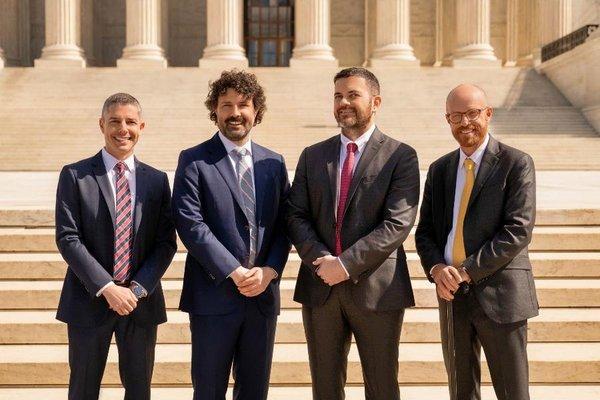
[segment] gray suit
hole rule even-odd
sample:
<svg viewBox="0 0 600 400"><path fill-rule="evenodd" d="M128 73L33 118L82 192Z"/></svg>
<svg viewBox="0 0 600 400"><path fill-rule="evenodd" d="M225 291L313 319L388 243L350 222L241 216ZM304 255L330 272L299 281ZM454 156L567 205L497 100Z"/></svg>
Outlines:
<svg viewBox="0 0 600 400"><path fill-rule="evenodd" d="M406 257L402 244L407 237L414 222L419 193L419 178L417 157L414 149L387 136L375 129L355 170L348 193L341 234L343 252L339 256L351 279L329 288L317 275L312 262L319 257L331 254L335 248L336 200L337 174L341 141L339 135L305 149L300 157L289 198L287 218L290 238L297 249L302 261L295 292L294 300L303 304L303 317L309 350L314 398L330 400L342 399L346 375L346 360L351 334L355 336L363 367L367 399L399 399L397 382L398 364L398 343L404 308L414 306L414 299L406 262Z"/></svg>
<svg viewBox="0 0 600 400"><path fill-rule="evenodd" d="M535 219L535 171L533 161L529 155L501 143L490 137L471 195L464 222L464 240L467 257L463 264L473 281L469 295L456 295L453 306L456 361L450 364L447 326L445 301L439 300L443 344L448 373L456 372L458 399L479 399L479 351L483 344L497 397L501 400L528 399L528 373L526 349L527 336L527 319L538 315L538 305L527 247L531 240ZM440 158L429 167L416 235L417 250L427 276L431 281L430 270L436 264L445 262L444 249L452 224L455 189L459 149Z"/></svg>

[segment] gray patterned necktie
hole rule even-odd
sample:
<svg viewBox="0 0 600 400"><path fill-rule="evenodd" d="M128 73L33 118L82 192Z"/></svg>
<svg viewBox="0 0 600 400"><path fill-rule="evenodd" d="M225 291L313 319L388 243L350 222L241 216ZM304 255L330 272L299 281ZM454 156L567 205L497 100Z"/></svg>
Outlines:
<svg viewBox="0 0 600 400"><path fill-rule="evenodd" d="M236 161L237 176L244 204L244 212L247 218L249 230L250 242L249 267L253 267L256 258L257 238L257 229L255 211L256 207L252 176L251 170L244 157L247 153L246 148L237 148L232 152Z"/></svg>

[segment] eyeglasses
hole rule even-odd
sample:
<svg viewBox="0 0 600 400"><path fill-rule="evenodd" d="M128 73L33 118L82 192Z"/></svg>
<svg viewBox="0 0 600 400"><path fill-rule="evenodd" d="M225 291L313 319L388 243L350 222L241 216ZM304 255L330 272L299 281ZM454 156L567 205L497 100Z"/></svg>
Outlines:
<svg viewBox="0 0 600 400"><path fill-rule="evenodd" d="M482 111L486 110L490 107L485 107L480 109L471 109L465 112L455 112L446 114L446 118L452 123L457 124L461 122L463 118L463 115L466 116L469 121L473 121L477 119L480 115Z"/></svg>

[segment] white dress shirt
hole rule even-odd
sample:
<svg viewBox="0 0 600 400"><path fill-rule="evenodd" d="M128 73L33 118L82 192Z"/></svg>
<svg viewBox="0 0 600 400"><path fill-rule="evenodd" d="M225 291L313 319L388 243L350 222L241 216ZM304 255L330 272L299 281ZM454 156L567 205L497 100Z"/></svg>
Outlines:
<svg viewBox="0 0 600 400"><path fill-rule="evenodd" d="M339 202L341 182L341 176L344 162L347 155L347 145L354 142L357 146L357 150L355 153L354 163L352 172L353 174L365 149L367 143L371 137L375 129L375 124L373 124L353 142L340 132L341 144L337 171L336 194L336 201L334 209L334 214L337 220L337 210ZM338 256L338 261L346 273L347 277L349 277L349 273Z"/></svg>
<svg viewBox="0 0 600 400"><path fill-rule="evenodd" d="M124 173L129 185L129 189L131 194L131 210L132 222L134 219L136 193L135 162L134 156L132 155L122 161L126 166ZM120 161L113 156L103 147L101 152L104 165L108 176L115 208L116 210L116 175L115 166ZM114 284L114 282L110 282L100 289L96 294L98 298L107 287ZM133 282L140 286L137 282Z"/></svg>
<svg viewBox="0 0 600 400"><path fill-rule="evenodd" d="M476 177L486 148L489 141L489 132L484 140L484 141L475 151L471 156L468 156L459 148L459 160L457 170L453 211L452 228L448 235L444 253L445 260L447 265L452 265L452 260L453 246L456 229L456 225L458 217L463 189L464 189L466 178L466 170L464 166L464 162L468 157L475 163L475 177Z"/></svg>
<svg viewBox="0 0 600 400"><path fill-rule="evenodd" d="M256 193L254 173L254 168L252 154L252 143L249 139L244 145L240 146L233 142L227 138L219 131L218 134L224 146L227 153L228 158L237 177L238 172L237 168L238 166L237 155L233 154L234 150L241 148L243 148L247 150L243 158L246 163L249 167L251 173L252 181L252 189L254 193L256 200ZM278 276L277 272L272 267L267 267L272 270L275 276L273 279L276 279ZM258 228L258 221L255 222ZM230 274L228 277L232 276ZM255 201L256 207L257 205Z"/></svg>
<svg viewBox="0 0 600 400"><path fill-rule="evenodd" d="M237 169L238 165L238 156L233 154L234 150L242 148L246 149L246 152L243 158L245 162L248 166L251 174L252 182L252 189L256 199L256 192L254 178L254 168L252 154L252 143L250 139L244 145L240 146L228 139L219 131L218 134L225 148L230 162L237 177L238 171Z"/></svg>

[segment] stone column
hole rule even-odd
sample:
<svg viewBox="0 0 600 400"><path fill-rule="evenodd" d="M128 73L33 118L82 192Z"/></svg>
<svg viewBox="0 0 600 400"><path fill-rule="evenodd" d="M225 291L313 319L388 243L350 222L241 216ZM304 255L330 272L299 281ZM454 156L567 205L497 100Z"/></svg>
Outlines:
<svg viewBox="0 0 600 400"><path fill-rule="evenodd" d="M338 62L329 43L330 39L330 0L297 0L295 4L295 45L290 63L290 67L315 66L326 66L337 67Z"/></svg>
<svg viewBox="0 0 600 400"><path fill-rule="evenodd" d="M207 0L207 46L203 52L203 56L199 61L199 67L216 68L231 68L233 67L244 68L248 66L248 62L243 45L243 10L244 2L241 0Z"/></svg>
<svg viewBox="0 0 600 400"><path fill-rule="evenodd" d="M45 46L42 50L42 54L40 59L36 59L34 63L35 67L64 67L68 66L79 67L85 67L86 63L83 50L80 46L81 42L80 21L80 0L45 0Z"/></svg>
<svg viewBox="0 0 600 400"><path fill-rule="evenodd" d="M161 46L162 38L161 30L162 26L161 11L161 0L127 0L126 5L126 47L124 48L122 58L117 60L117 67L166 67L167 63Z"/></svg>
<svg viewBox="0 0 600 400"><path fill-rule="evenodd" d="M416 66L421 65L414 55L413 48L409 45L410 29L410 0L379 0L377 3L377 46L373 53L371 60L371 66Z"/></svg>
<svg viewBox="0 0 600 400"><path fill-rule="evenodd" d="M436 0L436 14L435 45L435 58L434 67L438 67L442 66L444 57L444 0Z"/></svg>
<svg viewBox="0 0 600 400"><path fill-rule="evenodd" d="M5 62L4 53L1 47L0 48L0 69L5 67L4 66Z"/></svg>
<svg viewBox="0 0 600 400"><path fill-rule="evenodd" d="M507 0L507 13L506 36L506 59L503 66L512 67L517 65L519 46L519 0Z"/></svg>
<svg viewBox="0 0 600 400"><path fill-rule="evenodd" d="M457 0L456 36L457 42L457 47L454 52L452 62L453 66L462 67L499 66L500 62L496 57L493 49L490 43L490 0Z"/></svg>
<svg viewBox="0 0 600 400"><path fill-rule="evenodd" d="M539 18L539 42L534 55L534 63L538 65L541 61L541 48L545 45L550 43L572 32L572 0L538 0Z"/></svg>

